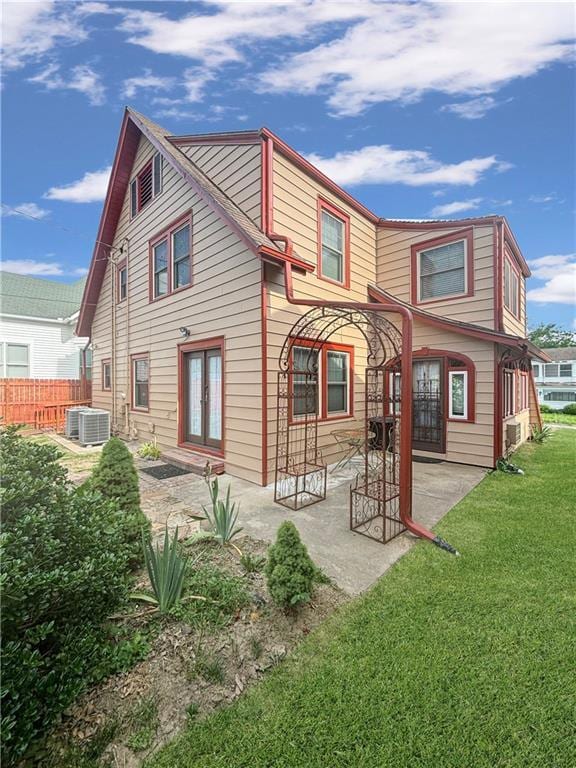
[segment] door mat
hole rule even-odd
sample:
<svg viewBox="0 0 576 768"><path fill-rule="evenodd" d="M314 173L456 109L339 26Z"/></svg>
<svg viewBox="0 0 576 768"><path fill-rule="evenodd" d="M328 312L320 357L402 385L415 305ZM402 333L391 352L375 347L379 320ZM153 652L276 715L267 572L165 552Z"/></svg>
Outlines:
<svg viewBox="0 0 576 768"><path fill-rule="evenodd" d="M412 458L413 462L418 463L435 464L444 463L444 460L430 457L414 456L413 454Z"/></svg>
<svg viewBox="0 0 576 768"><path fill-rule="evenodd" d="M149 475L158 480L162 480L184 475L191 474L190 471L170 464L161 464L153 467L143 468L140 471Z"/></svg>

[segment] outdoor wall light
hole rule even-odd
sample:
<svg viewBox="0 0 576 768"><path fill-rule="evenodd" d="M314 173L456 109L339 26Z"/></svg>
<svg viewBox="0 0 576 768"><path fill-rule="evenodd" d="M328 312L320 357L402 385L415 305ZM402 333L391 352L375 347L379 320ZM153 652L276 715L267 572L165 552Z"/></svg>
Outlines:
<svg viewBox="0 0 576 768"><path fill-rule="evenodd" d="M180 326L179 331L182 337L188 337L190 334L190 330L186 327L181 327Z"/></svg>

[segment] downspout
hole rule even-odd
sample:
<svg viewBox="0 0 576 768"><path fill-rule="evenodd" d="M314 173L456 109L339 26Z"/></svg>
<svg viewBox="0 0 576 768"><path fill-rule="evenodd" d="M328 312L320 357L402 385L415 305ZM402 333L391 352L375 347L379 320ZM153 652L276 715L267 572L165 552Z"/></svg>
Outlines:
<svg viewBox="0 0 576 768"><path fill-rule="evenodd" d="M130 355L130 292L129 288L130 270L129 255L130 257L129 244L129 239L126 238L122 247L121 251L125 251L126 277L126 385L125 410L125 433L130 440L130 404L131 392L129 391L131 378Z"/></svg>
<svg viewBox="0 0 576 768"><path fill-rule="evenodd" d="M111 383L111 396L112 400L111 407L111 419L112 429L115 430L117 426L116 423L116 302L115 289L117 276L115 267L117 262L110 251L109 265L110 263L111 292Z"/></svg>
<svg viewBox="0 0 576 768"><path fill-rule="evenodd" d="M292 264L284 261L285 292L288 303L297 306L320 307L338 307L375 312L390 312L402 315L402 348L401 353L402 397L401 446L410 444L412 423L412 401L411 380L412 358L412 313L406 308L390 304L351 302L336 302L324 300L302 299L295 299L292 276ZM412 519L412 462L410 457L403 457L400 469L400 491L407 504L400 511L400 518L407 529L416 536L427 539L441 548L453 554L459 554L454 547L425 527ZM292 256L292 242L288 237L271 234L270 237L284 242L286 246L286 253Z"/></svg>

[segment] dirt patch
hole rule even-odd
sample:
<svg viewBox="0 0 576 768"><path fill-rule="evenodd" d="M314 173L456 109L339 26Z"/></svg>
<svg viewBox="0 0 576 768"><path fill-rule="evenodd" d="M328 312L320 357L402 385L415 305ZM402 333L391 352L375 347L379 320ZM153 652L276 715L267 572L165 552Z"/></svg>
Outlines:
<svg viewBox="0 0 576 768"><path fill-rule="evenodd" d="M199 569L208 568L228 579L226 591L232 587L243 591L244 604L230 616L208 620L198 616L163 620L148 657L126 673L112 677L84 694L68 712L58 735L58 742L84 750L108 732L111 741L102 751L100 764L134 768L182 729L191 718L200 718L233 701L250 685L278 663L312 630L350 598L332 584L317 584L312 602L295 615L287 615L273 604L268 594L262 569L267 545L244 537L237 540L237 545L245 556L243 564L260 569L247 573L238 554L211 541L183 542ZM142 627L143 619L130 620L135 630Z"/></svg>

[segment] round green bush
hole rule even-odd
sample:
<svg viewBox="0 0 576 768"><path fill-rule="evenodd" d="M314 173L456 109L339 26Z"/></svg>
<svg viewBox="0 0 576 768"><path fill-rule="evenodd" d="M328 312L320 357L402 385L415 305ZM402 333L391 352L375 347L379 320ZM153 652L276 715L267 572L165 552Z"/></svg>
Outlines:
<svg viewBox="0 0 576 768"><path fill-rule="evenodd" d="M540 412L543 413L550 413L554 412L554 409L553 409L549 406L545 404L540 404Z"/></svg>
<svg viewBox="0 0 576 768"><path fill-rule="evenodd" d="M563 413L569 415L576 415L576 403L570 403L563 408Z"/></svg>
<svg viewBox="0 0 576 768"><path fill-rule="evenodd" d="M284 609L296 608L310 601L317 570L300 538L298 531L292 522L284 521L278 531L275 543L270 547L265 572L269 592L273 600Z"/></svg>
<svg viewBox="0 0 576 768"><path fill-rule="evenodd" d="M134 568L143 562L142 539L142 534L149 538L151 527L150 522L141 510L138 476L131 453L125 443L119 437L111 437L103 448L99 461L95 468L87 487L93 491L97 491L106 498L115 502L123 518L122 525L124 539L129 552L130 562Z"/></svg>

